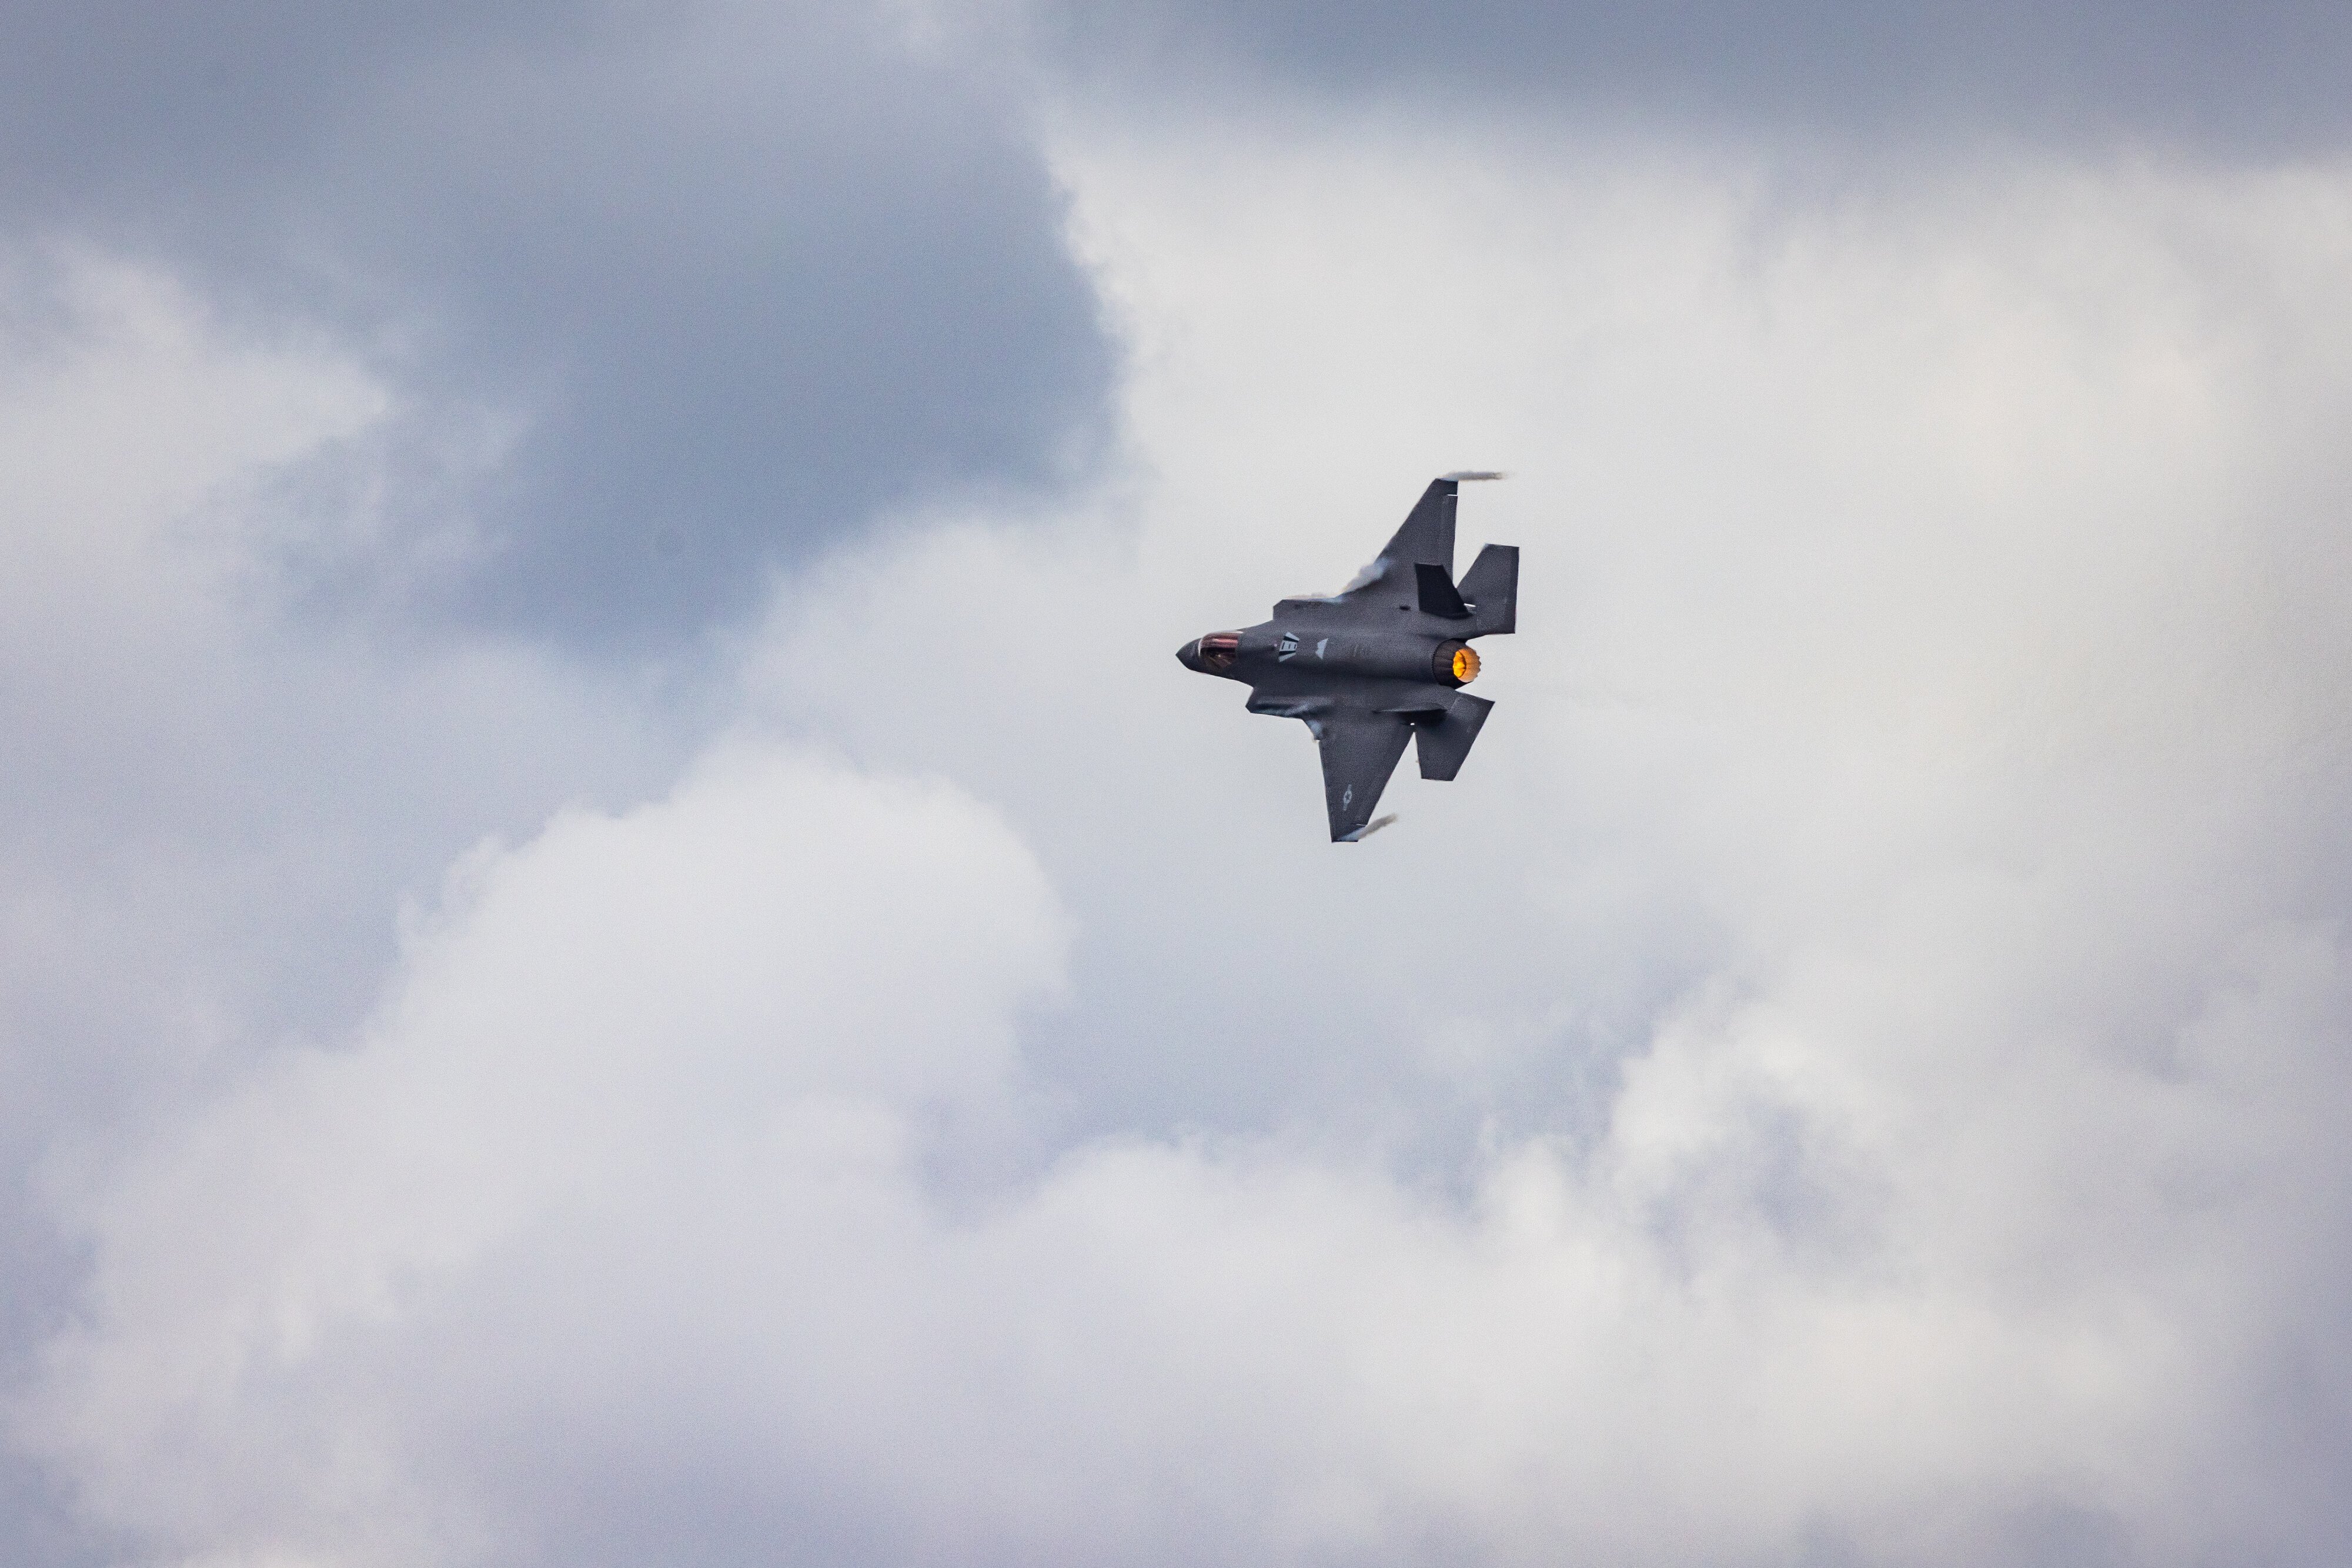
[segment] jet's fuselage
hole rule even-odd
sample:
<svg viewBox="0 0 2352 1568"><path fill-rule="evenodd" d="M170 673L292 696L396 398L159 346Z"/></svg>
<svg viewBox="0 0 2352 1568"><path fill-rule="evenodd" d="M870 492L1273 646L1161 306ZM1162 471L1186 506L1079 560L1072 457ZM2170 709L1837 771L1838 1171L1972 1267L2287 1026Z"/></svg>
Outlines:
<svg viewBox="0 0 2352 1568"><path fill-rule="evenodd" d="M1337 677L1421 684L1433 682L1458 687L1475 676L1477 662L1462 638L1414 626L1370 631L1349 625L1317 624L1318 618L1286 616L1235 632L1212 633L1187 643L1177 653L1188 669L1234 680L1266 693L1328 688Z"/></svg>

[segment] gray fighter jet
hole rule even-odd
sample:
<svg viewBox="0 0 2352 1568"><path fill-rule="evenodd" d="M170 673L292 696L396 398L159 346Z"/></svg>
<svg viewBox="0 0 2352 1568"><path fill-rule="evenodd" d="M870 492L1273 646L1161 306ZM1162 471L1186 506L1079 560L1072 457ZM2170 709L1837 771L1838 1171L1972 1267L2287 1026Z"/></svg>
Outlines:
<svg viewBox="0 0 2352 1568"><path fill-rule="evenodd" d="M1488 544L1457 586L1452 575L1459 482L1502 477L1495 473L1450 474L1433 482L1381 555L1336 597L1288 599L1275 605L1273 620L1244 630L1209 633L1181 646L1177 656L1187 668L1249 685L1249 712L1303 719L1318 743L1332 841L1352 843L1395 819L1371 816L1409 737L1416 738L1423 778L1451 780L1457 775L1493 704L1461 691L1480 671L1472 638L1515 632L1518 549Z"/></svg>

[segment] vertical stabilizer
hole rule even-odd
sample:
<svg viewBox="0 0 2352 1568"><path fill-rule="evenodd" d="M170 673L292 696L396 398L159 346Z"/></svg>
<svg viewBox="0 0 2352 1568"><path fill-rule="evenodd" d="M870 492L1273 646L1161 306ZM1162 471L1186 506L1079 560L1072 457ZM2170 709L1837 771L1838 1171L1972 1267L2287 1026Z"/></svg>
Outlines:
<svg viewBox="0 0 2352 1568"><path fill-rule="evenodd" d="M1459 597L1472 605L1470 636L1511 632L1516 631L1516 601L1519 552L1517 547L1491 544L1484 548L1459 585Z"/></svg>

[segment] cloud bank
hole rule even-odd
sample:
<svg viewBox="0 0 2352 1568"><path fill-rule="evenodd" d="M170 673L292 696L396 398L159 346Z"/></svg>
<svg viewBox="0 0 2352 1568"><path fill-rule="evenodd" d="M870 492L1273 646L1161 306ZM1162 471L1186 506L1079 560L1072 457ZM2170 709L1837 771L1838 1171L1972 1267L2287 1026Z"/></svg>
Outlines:
<svg viewBox="0 0 2352 1568"><path fill-rule="evenodd" d="M2036 74L2112 18L2022 22L1992 62L1911 17L1807 55L1832 87L1875 61L1918 112L1830 91L1817 124L1724 12L1668 50L1634 20L1473 11L1443 40L1376 17L1307 51L1305 11L1156 13L1233 97L1217 110L1175 73L1114 106L998 16L717 7L316 18L259 6L183 30L133 10L19 18L0 340L0 699L16 763L0 777L0 1555L52 1565L892 1563L2333 1563L2344 1555L2352 983L2343 426L2352 408L2352 184L2324 148L2330 122L2283 77L2277 126L2190 94L2166 116L2121 63L2038 135ZM1517 476L1465 501L1463 538L1524 547L1525 632L1487 647L1495 716L1461 781L1392 785L1398 827L1351 851L1324 843L1310 746L1168 659L1177 640L1345 580L1433 472L1491 465ZM1580 120L1654 52L1728 110ZM1494 68L1545 113L1432 114L1430 85ZM1633 39L1570 70L1584 27ZM1108 428L1118 464L1069 463Z"/></svg>
<svg viewBox="0 0 2352 1568"><path fill-rule="evenodd" d="M577 805L470 851L419 904L376 1006L190 1081L121 1136L44 1162L44 1212L86 1259L11 1410L11 1440L131 1562L1185 1562L1827 1563L2329 1562L2340 1542L2347 1176L2346 874L2340 458L2321 440L2351 394L2338 291L2352 196L2329 174L2124 179L2078 165L1809 205L1676 162L1566 165L1482 143L1137 145L1102 135L1063 144L1084 246L1138 358L1123 415L1150 472L1045 524L939 515L793 582L735 645L730 727L649 804ZM1318 841L1310 748L1174 668L1170 638L1344 576L1430 472L1475 458L1519 472L1465 507L1465 532L1527 548L1525 631L1490 660L1498 717L1458 784L1396 786L1401 828L1345 857ZM277 367L288 430L236 461L267 465L378 417L368 382L307 360ZM1299 444L1381 452L1361 468L1304 469Z"/></svg>

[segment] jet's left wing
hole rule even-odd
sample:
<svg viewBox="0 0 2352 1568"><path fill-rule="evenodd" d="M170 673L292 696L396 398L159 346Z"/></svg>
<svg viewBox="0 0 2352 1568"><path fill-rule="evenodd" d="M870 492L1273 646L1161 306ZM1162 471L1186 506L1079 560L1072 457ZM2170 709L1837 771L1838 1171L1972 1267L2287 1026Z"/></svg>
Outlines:
<svg viewBox="0 0 2352 1568"><path fill-rule="evenodd" d="M1504 475L1489 471L1456 471L1432 481L1404 521L1376 559L1360 572L1339 597L1351 598L1365 592L1376 598L1389 592L1400 592L1407 604L1418 600L1424 612L1454 618L1465 614L1452 579L1459 483L1504 478Z"/></svg>
<svg viewBox="0 0 2352 1568"><path fill-rule="evenodd" d="M1403 750L1413 727L1403 715L1341 709L1318 716L1311 721L1319 747L1332 841L1353 841L1365 831L1381 795Z"/></svg>
<svg viewBox="0 0 2352 1568"><path fill-rule="evenodd" d="M1449 476L1432 481L1403 523L1374 560L1360 572L1345 596L1365 591L1376 596L1385 591L1403 591L1408 601L1418 591L1417 566L1437 567L1450 586L1455 543L1455 517L1458 501L1458 481Z"/></svg>

